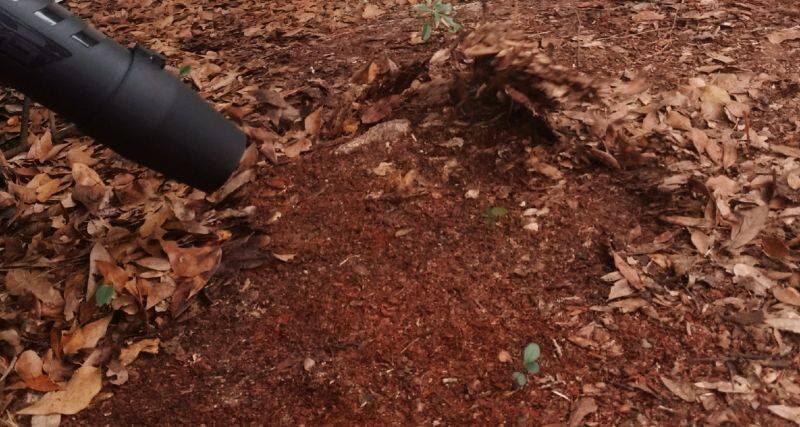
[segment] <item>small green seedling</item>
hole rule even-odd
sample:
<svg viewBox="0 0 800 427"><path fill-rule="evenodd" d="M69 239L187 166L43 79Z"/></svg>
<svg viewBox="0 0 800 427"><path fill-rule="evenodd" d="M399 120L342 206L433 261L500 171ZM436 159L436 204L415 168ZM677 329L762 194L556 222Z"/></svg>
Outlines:
<svg viewBox="0 0 800 427"><path fill-rule="evenodd" d="M453 11L453 7L451 3L443 3L442 0L425 0L424 2L414 5L413 9L424 17L425 21L422 28L421 37L423 41L427 42L430 38L434 30L443 27L447 28L451 33L456 33L463 27L457 23L451 15Z"/></svg>
<svg viewBox="0 0 800 427"><path fill-rule="evenodd" d="M498 222L508 214L508 209L504 207L500 206L495 206L487 209L482 215L487 224L495 224Z"/></svg>
<svg viewBox="0 0 800 427"><path fill-rule="evenodd" d="M181 67L179 71L179 74L181 77L186 76L191 72L191 66L189 65L185 65Z"/></svg>
<svg viewBox="0 0 800 427"><path fill-rule="evenodd" d="M528 381L528 375L535 375L541 370L538 362L541 352L539 345L535 343L529 343L525 348L523 352L523 364L527 373L519 372L513 372L512 377L516 385L520 388L524 387Z"/></svg>
<svg viewBox="0 0 800 427"><path fill-rule="evenodd" d="M102 307L109 304L115 296L115 290L113 286L103 284L98 286L94 294L95 302L98 307Z"/></svg>

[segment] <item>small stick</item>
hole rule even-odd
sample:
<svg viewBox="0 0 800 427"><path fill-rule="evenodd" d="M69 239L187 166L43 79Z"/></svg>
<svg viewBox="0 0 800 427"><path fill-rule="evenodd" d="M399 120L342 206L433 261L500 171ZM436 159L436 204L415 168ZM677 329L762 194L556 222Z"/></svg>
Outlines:
<svg viewBox="0 0 800 427"><path fill-rule="evenodd" d="M49 117L49 126L51 133L52 142L55 144L58 143L59 136L55 117L55 112L51 111L50 110Z"/></svg>
<svg viewBox="0 0 800 427"><path fill-rule="evenodd" d="M28 135L29 131L30 113L31 99L25 95L23 102L21 122L19 141L20 144L27 144Z"/></svg>

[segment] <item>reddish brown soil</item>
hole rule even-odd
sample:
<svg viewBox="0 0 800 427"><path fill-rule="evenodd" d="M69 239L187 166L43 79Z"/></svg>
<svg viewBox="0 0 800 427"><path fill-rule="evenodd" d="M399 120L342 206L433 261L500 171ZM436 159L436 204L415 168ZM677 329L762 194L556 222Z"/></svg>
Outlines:
<svg viewBox="0 0 800 427"><path fill-rule="evenodd" d="M112 390L114 395L67 422L86 425L261 424L271 425L510 424L537 425L566 422L575 398L594 395L600 410L590 418L601 425L646 423L665 425L692 424L699 405L683 403L667 393L656 392L658 375L673 370L727 376L726 365L688 359L714 355L716 331L703 327L701 311L685 313L685 323L660 322L643 314L601 313L590 308L605 304L609 286L598 278L615 268L609 254L616 244L631 243L630 231L641 226L643 243L666 230L654 219L665 206L641 190L642 175L612 173L600 167L582 166L567 172L563 186L526 172L514 154L538 144L557 163L558 147L527 138L509 121L487 127L452 128L452 134L422 134L388 145L377 145L350 156L335 156L330 148L319 149L295 162L266 170L252 196L276 254L297 254L289 263L275 259L260 269L240 274L230 285L209 289L209 310L159 332L171 351L136 362L129 383ZM498 5L492 17L515 17L533 33L547 32L564 39L576 34L576 13L582 14L581 28L602 37L615 37L626 52L591 55L568 44L555 56L606 75L652 63L645 71L664 78L667 86L693 73L675 61L681 49L691 44L682 24L672 32L672 45L660 46L665 31L629 38L627 17L618 15L610 2L604 10L578 8L571 2L520 2L522 9ZM262 48L239 46L228 37L221 40L234 58L261 54L283 67L249 77L255 82L279 81L287 86L310 76L308 67L319 62L316 72L327 79L346 79L355 68L384 52L401 64L425 58L439 46L408 47L407 35L416 22L398 19L387 26L398 34L378 34L375 26L353 27L312 40ZM608 329L624 354L617 358L566 341L592 321ZM542 345L542 370L533 387L517 390L510 377L520 366L520 351L530 341ZM418 171L425 184L404 193L389 179L369 172L382 162L392 162L400 172ZM733 406L735 423L782 424L778 419L748 407ZM539 232L524 231L520 216L527 207L550 208L539 220ZM505 206L510 213L493 224L482 216L492 206ZM465 139L463 149L438 147L455 135ZM406 114L418 124L425 113L411 109ZM497 360L501 350L512 354L512 364ZM478 199L464 198L466 191L480 190ZM458 164L447 177L443 171L452 160ZM690 305L701 306L710 299L702 295ZM697 322L693 335L686 333L687 322ZM306 358L314 360L314 367L303 369ZM664 286L680 286L666 276Z"/></svg>

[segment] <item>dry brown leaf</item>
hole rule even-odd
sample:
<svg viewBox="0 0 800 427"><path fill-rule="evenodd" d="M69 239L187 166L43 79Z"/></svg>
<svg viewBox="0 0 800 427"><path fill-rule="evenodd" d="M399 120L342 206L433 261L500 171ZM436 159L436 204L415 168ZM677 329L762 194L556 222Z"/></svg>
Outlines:
<svg viewBox="0 0 800 427"><path fill-rule="evenodd" d="M296 256L296 254L281 254L273 253L273 256L277 259L283 262L287 263L293 260Z"/></svg>
<svg viewBox="0 0 800 427"><path fill-rule="evenodd" d="M692 128L689 132L689 137L693 144L698 154L704 154L709 143L709 139L707 135L702 129Z"/></svg>
<svg viewBox="0 0 800 427"><path fill-rule="evenodd" d="M97 284L95 276L100 274L98 266L98 261L113 262L111 256L104 246L99 242L94 244L91 250L89 260L89 271L86 294L87 299L92 298L97 287Z"/></svg>
<svg viewBox="0 0 800 427"><path fill-rule="evenodd" d="M64 301L60 292L48 280L46 275L39 273L35 273L31 270L17 269L10 270L5 278L5 286L9 293L13 295L22 295L29 293L33 295L44 304L54 308L60 309L64 305Z"/></svg>
<svg viewBox="0 0 800 427"><path fill-rule="evenodd" d="M411 133L411 122L405 119L399 119L377 124L358 137L338 147L335 151L336 154L349 154L361 148L373 143L382 142L389 143L401 137Z"/></svg>
<svg viewBox="0 0 800 427"><path fill-rule="evenodd" d="M215 270L218 266L222 255L222 249L218 246L189 247L185 248L179 247L177 243L172 241L162 241L161 245L168 257L174 273L177 277L192 277Z"/></svg>
<svg viewBox="0 0 800 427"><path fill-rule="evenodd" d="M763 322L776 329L784 331L792 332L796 334L800 334L800 318L796 317L771 317L773 318L768 318Z"/></svg>
<svg viewBox="0 0 800 427"><path fill-rule="evenodd" d="M655 21L659 21L665 19L666 15L653 11L649 10L645 10L637 13L632 16L632 19L637 22Z"/></svg>
<svg viewBox="0 0 800 427"><path fill-rule="evenodd" d="M694 384L697 387L705 389L714 390L723 393L751 393L753 390L746 378L734 374L731 379L712 382L701 381Z"/></svg>
<svg viewBox="0 0 800 427"><path fill-rule="evenodd" d="M86 206L90 211L95 211L107 203L110 193L97 172L85 164L79 163L75 163L72 168L72 175L76 184L73 190L72 198L76 201L80 202Z"/></svg>
<svg viewBox="0 0 800 427"><path fill-rule="evenodd" d="M52 140L52 136L50 131L48 128L42 136L38 138L32 143L28 153L28 158L33 159L39 161L44 161L47 157L53 148Z"/></svg>
<svg viewBox="0 0 800 427"><path fill-rule="evenodd" d="M43 375L43 363L41 358L33 350L27 350L20 354L14 367L15 371L23 381Z"/></svg>
<svg viewBox="0 0 800 427"><path fill-rule="evenodd" d="M778 416L785 419L793 422L798 425L800 425L800 407L794 407L783 405L770 405L768 407L769 411Z"/></svg>
<svg viewBox="0 0 800 427"><path fill-rule="evenodd" d="M575 404L567 424L570 427L577 427L582 425L584 418L598 410L598 407L594 399L590 397L582 397Z"/></svg>
<svg viewBox="0 0 800 427"><path fill-rule="evenodd" d="M691 120L687 117L680 113L674 110L670 110L667 115L666 123L673 128L688 131L690 131L692 128Z"/></svg>
<svg viewBox="0 0 800 427"><path fill-rule="evenodd" d="M766 225L769 213L769 206L764 205L752 209L744 213L741 222L733 226L731 232L731 240L728 246L733 250L737 250L745 246L758 236Z"/></svg>
<svg viewBox="0 0 800 427"><path fill-rule="evenodd" d="M621 255L614 251L613 256L615 266L622 275L632 287L641 290L643 287L642 281L637 270L629 265Z"/></svg>
<svg viewBox="0 0 800 427"><path fill-rule="evenodd" d="M130 275L123 269L114 263L106 261L98 260L96 264L98 269L105 280L105 284L112 284L117 292L121 291L130 278Z"/></svg>
<svg viewBox="0 0 800 427"><path fill-rule="evenodd" d="M282 151L285 156L289 158L297 158L303 153L311 150L312 146L312 142L306 138L302 138L287 146L284 146Z"/></svg>
<svg viewBox="0 0 800 427"><path fill-rule="evenodd" d="M711 245L711 240L706 234L699 230L691 230L691 240L696 249L697 249L698 253L704 256L708 253Z"/></svg>
<svg viewBox="0 0 800 427"><path fill-rule="evenodd" d="M772 288L772 292L774 297L779 301L785 304L796 306L800 306L800 292L793 288L789 287L779 287L777 286Z"/></svg>
<svg viewBox="0 0 800 427"><path fill-rule="evenodd" d="M159 271L170 271L171 267L169 260L165 258L157 257L144 257L133 262L138 265L152 270Z"/></svg>
<svg viewBox="0 0 800 427"><path fill-rule="evenodd" d="M777 44L783 43L785 41L800 39L800 27L791 28L775 31L769 34L767 37L770 43Z"/></svg>
<svg viewBox="0 0 800 427"><path fill-rule="evenodd" d="M253 181L256 175L254 169L247 169L237 174L226 182L221 188L208 197L208 200L212 203L218 203L224 200L233 193L244 185Z"/></svg>
<svg viewBox="0 0 800 427"><path fill-rule="evenodd" d="M36 415L61 414L69 415L74 414L86 408L91 402L94 397L102 389L102 378L100 369L93 366L83 366L78 369L62 391L56 391L45 394L42 398L30 406L19 411L18 414L25 415Z"/></svg>
<svg viewBox="0 0 800 427"><path fill-rule="evenodd" d="M136 359L141 352L152 354L158 354L160 342L159 338L154 338L150 339L144 339L136 342L122 349L120 353L119 360L122 366L128 366Z"/></svg>
<svg viewBox="0 0 800 427"><path fill-rule="evenodd" d="M9 329L0 331L0 340L5 342L11 346L14 355L21 353L23 349L19 335L17 331L13 329Z"/></svg>
<svg viewBox="0 0 800 427"><path fill-rule="evenodd" d="M362 114L361 117L361 122L365 124L371 124L376 123L381 121L387 117L392 114L392 108L390 103L386 100L381 100L370 105Z"/></svg>
<svg viewBox="0 0 800 427"><path fill-rule="evenodd" d="M789 259L791 256L791 252L788 246L780 239L770 236L763 236L761 239L761 246L765 254L771 258L781 261Z"/></svg>
<svg viewBox="0 0 800 427"><path fill-rule="evenodd" d="M167 276L163 276L159 282L155 283L148 280L139 279L137 283L141 287L146 290L145 292L147 296L146 307L147 310L151 309L161 302L172 296L176 288L175 282Z"/></svg>
<svg viewBox="0 0 800 427"><path fill-rule="evenodd" d="M373 4L369 3L365 5L365 7L362 13L362 18L367 19L373 19L378 17L384 14L385 12L377 6Z"/></svg>
<svg viewBox="0 0 800 427"><path fill-rule="evenodd" d="M531 156L526 163L529 168L541 174L550 179L557 181L563 178L563 174L555 167L541 160L535 156Z"/></svg>
<svg viewBox="0 0 800 427"><path fill-rule="evenodd" d="M623 313L628 313L633 312L639 309L648 305L647 301L641 298L630 298L622 300L616 301L609 304L610 307L617 308Z"/></svg>
<svg viewBox="0 0 800 427"><path fill-rule="evenodd" d="M747 264L739 263L734 266L733 271L735 276L734 281L745 285L745 287L757 295L764 295L766 291L772 288L776 285L774 281L765 276L760 270Z"/></svg>
<svg viewBox="0 0 800 427"><path fill-rule="evenodd" d="M82 327L78 328L73 332L63 334L61 340L64 354L71 355L77 353L80 349L94 348L97 344L105 335L112 316L107 316L103 318L87 324Z"/></svg>
<svg viewBox="0 0 800 427"><path fill-rule="evenodd" d="M696 391L692 384L676 381L670 379L664 376L660 376L660 378L665 387L678 397L683 400L687 402L695 402L697 399Z"/></svg>
<svg viewBox="0 0 800 427"><path fill-rule="evenodd" d="M162 228L163 224L172 216L172 210L164 203L160 208L154 211L150 212L145 216L144 221L138 230L138 233L141 238L157 237L156 238L163 236L165 232Z"/></svg>
<svg viewBox="0 0 800 427"><path fill-rule="evenodd" d="M304 121L304 125L306 133L311 136L314 137L318 135L322 127L322 112L324 108L320 107L306 117Z"/></svg>
<svg viewBox="0 0 800 427"><path fill-rule="evenodd" d="M607 300L612 300L633 295L634 291L629 285L628 281L626 279L622 279L615 282L612 287L609 293Z"/></svg>

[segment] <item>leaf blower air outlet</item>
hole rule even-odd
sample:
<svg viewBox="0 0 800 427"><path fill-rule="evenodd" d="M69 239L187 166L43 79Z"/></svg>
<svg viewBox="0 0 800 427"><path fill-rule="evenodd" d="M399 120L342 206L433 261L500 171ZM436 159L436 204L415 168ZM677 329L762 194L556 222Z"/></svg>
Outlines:
<svg viewBox="0 0 800 427"><path fill-rule="evenodd" d="M15 88L75 123L83 132L128 158L194 187L210 192L220 187L237 168L245 147L246 137L237 127L225 119L186 85L163 69L165 61L163 57L139 46L130 51L89 26L62 7L47 0L0 0L0 84Z"/></svg>

